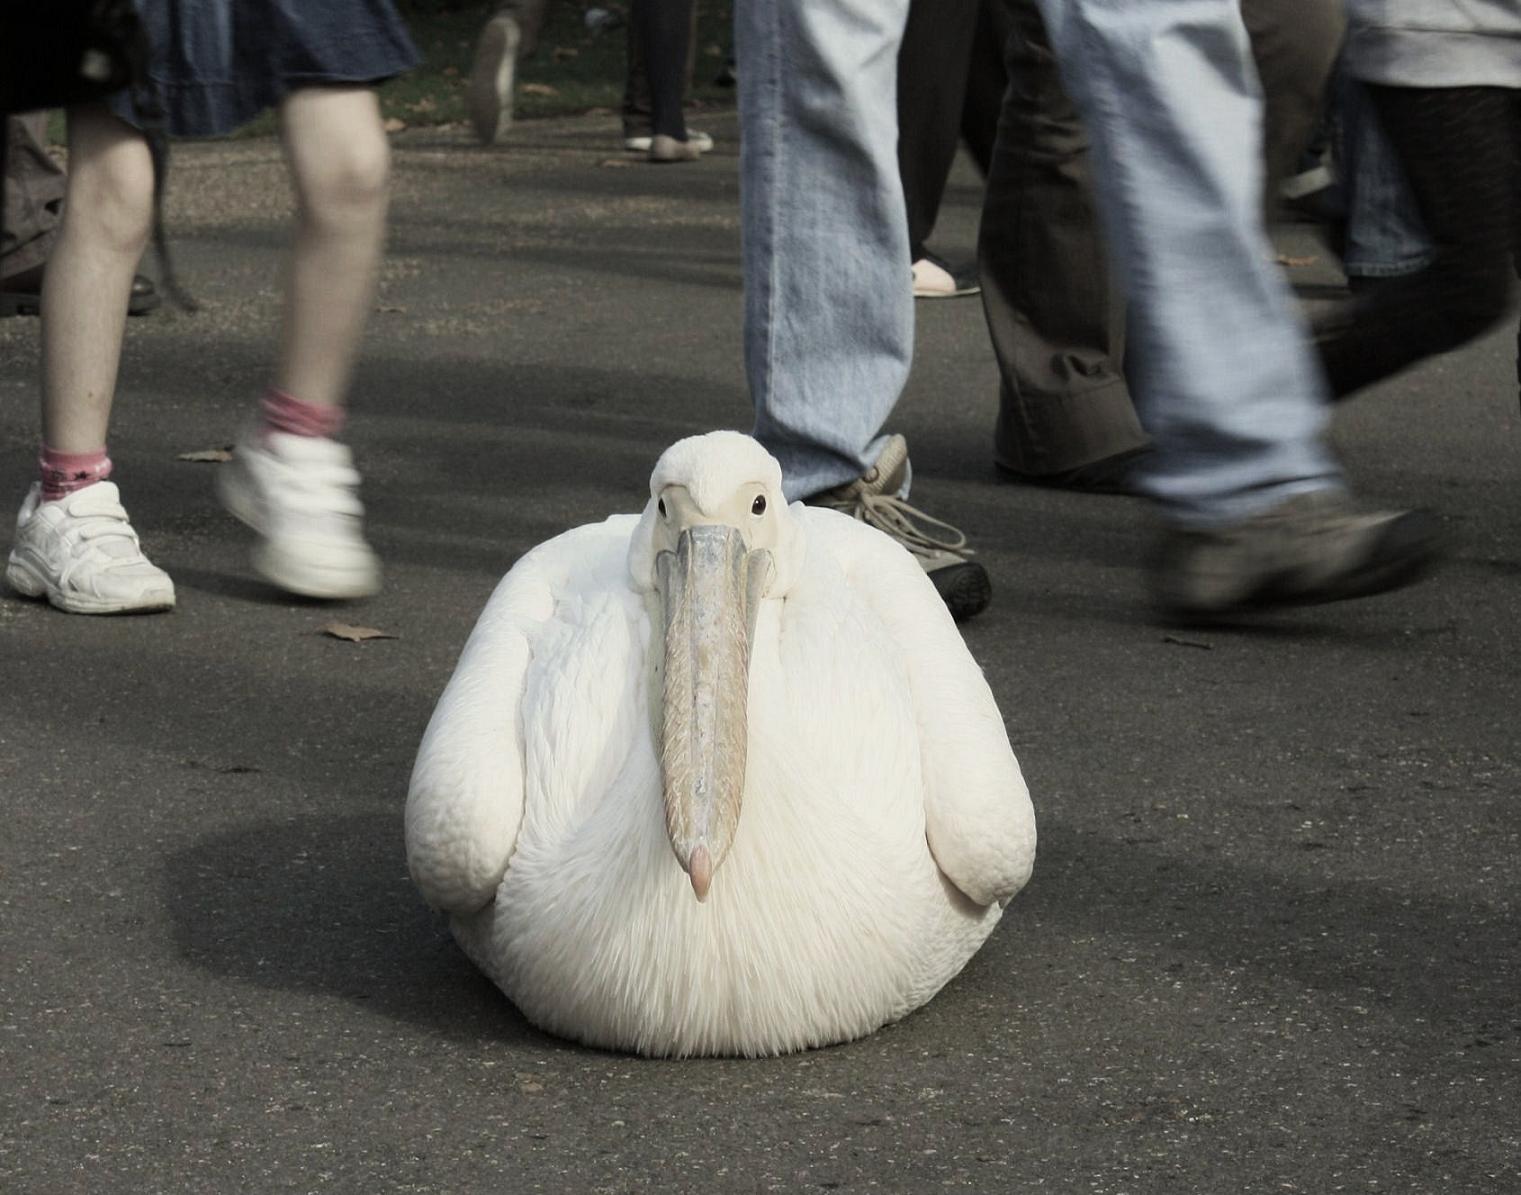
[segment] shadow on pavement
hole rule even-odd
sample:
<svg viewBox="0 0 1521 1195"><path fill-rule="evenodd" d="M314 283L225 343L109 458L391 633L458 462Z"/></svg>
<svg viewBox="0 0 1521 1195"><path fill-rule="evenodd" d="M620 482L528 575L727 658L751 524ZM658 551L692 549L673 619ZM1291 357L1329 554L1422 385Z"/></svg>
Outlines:
<svg viewBox="0 0 1521 1195"><path fill-rule="evenodd" d="M264 988L322 994L357 1003L433 1034L462 1040L530 1043L541 1050L561 1043L536 1031L456 947L442 918L425 907L406 874L400 812L295 819L212 835L168 858L163 885L177 945L189 961L219 975Z"/></svg>

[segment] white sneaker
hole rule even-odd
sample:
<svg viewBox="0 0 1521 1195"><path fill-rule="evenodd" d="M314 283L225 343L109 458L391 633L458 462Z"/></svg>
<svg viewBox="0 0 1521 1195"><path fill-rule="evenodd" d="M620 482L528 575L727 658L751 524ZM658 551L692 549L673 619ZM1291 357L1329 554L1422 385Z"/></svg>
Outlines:
<svg viewBox="0 0 1521 1195"><path fill-rule="evenodd" d="M687 144L694 147L699 153L711 152L714 145L713 139L709 134L688 128L687 133ZM625 137L623 145L626 151L637 153L648 153L652 147L653 137L649 134L637 136Z"/></svg>
<svg viewBox="0 0 1521 1195"><path fill-rule="evenodd" d="M7 583L24 597L45 598L58 609L77 614L107 614L169 610L176 604L172 580L145 557L113 483L101 480L54 502L42 502L40 482L32 484L18 515L16 531L5 574Z"/></svg>
<svg viewBox="0 0 1521 1195"><path fill-rule="evenodd" d="M912 285L914 298L936 299L968 296L980 293L980 284L976 279L975 269L956 270L943 260L932 254L927 254L912 264Z"/></svg>
<svg viewBox="0 0 1521 1195"><path fill-rule="evenodd" d="M217 470L217 491L225 508L262 537L252 552L253 567L262 577L290 593L322 599L350 599L374 594L380 587L379 561L362 534L363 509L356 492L360 479L347 446L330 439L277 433L254 433L244 436L235 449L232 461Z"/></svg>
<svg viewBox="0 0 1521 1195"><path fill-rule="evenodd" d="M518 52L521 42L521 30L516 18L504 14L494 17L486 23L476 44L466 97L467 110L477 138L485 145L494 144L511 126L515 91L515 72Z"/></svg>

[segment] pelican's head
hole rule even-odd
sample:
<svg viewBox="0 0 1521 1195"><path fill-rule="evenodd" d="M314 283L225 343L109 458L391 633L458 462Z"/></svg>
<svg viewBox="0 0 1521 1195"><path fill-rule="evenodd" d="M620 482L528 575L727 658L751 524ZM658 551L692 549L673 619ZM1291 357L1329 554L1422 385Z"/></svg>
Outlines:
<svg viewBox="0 0 1521 1195"><path fill-rule="evenodd" d="M662 455L651 477L650 498L630 546L630 572L637 588L657 593L664 612L663 700L658 734L667 830L671 845L699 900L703 900L735 837L745 779L750 643L761 601L785 594L800 564L801 538L782 493L780 466L755 440L735 432L716 432L679 441Z"/></svg>

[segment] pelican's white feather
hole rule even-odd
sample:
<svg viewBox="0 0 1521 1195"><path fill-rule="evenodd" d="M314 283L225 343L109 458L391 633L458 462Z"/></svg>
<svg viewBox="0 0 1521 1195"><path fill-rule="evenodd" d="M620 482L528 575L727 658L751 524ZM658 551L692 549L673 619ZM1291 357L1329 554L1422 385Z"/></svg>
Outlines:
<svg viewBox="0 0 1521 1195"><path fill-rule="evenodd" d="M409 865L426 898L448 912L465 951L537 1025L575 1040L656 1055L771 1054L858 1037L919 1007L963 967L1033 867L1035 832L1030 800L991 693L933 587L909 555L885 536L832 511L789 507L778 594L760 603L750 654L748 755L739 828L705 903L698 903L667 837L654 726L660 702L661 637L657 599L642 580L639 538L648 540L651 509L569 532L536 548L512 568L487 605L428 727L414 770L406 817ZM775 463L747 437L722 432L679 443L657 465L650 507L666 485L683 484L705 508L741 481L781 493Z"/></svg>

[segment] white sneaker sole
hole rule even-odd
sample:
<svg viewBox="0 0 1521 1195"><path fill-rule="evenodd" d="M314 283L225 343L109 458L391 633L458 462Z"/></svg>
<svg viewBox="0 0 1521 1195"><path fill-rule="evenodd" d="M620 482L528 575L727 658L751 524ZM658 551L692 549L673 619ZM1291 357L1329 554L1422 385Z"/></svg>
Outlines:
<svg viewBox="0 0 1521 1195"><path fill-rule="evenodd" d="M310 553L295 552L269 539L261 506L235 455L233 461L221 467L216 474L217 494L225 509L261 537L251 553L251 566L259 576L276 587L299 596L325 600L351 600L371 596L379 591L381 584L379 562L374 556L344 564L334 564L330 559L317 559Z"/></svg>
<svg viewBox="0 0 1521 1195"><path fill-rule="evenodd" d="M494 144L511 126L514 95L516 57L521 35L515 20L508 18L492 18L483 29L476 47L466 98L467 110L477 138L485 145Z"/></svg>
<svg viewBox="0 0 1521 1195"><path fill-rule="evenodd" d="M5 575L6 583L18 593L28 598L45 599L55 608L71 614L103 615L145 613L173 610L176 599L172 585L166 590L159 588L147 590L133 600L109 599L65 592L50 583L43 572L13 551L9 557Z"/></svg>

